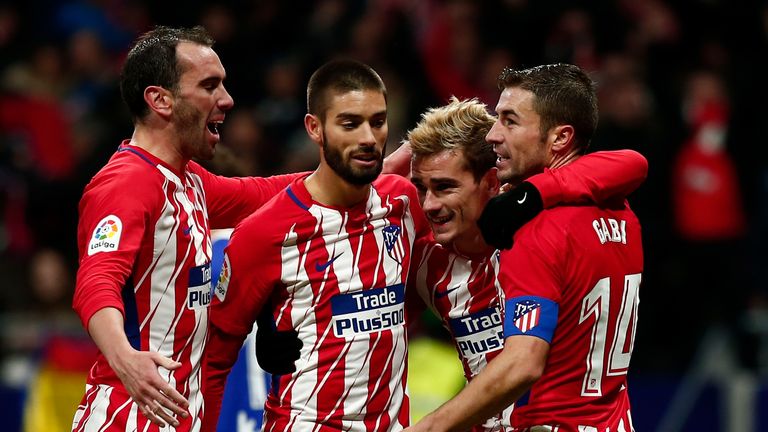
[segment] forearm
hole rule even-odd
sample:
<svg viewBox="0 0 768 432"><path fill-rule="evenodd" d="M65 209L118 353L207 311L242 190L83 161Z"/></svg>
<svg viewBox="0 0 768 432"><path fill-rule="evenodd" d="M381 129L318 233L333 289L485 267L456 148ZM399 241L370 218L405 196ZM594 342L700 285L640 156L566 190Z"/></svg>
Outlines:
<svg viewBox="0 0 768 432"><path fill-rule="evenodd" d="M544 208L548 208L561 203L579 204L584 203L596 203L600 204L613 199L622 199L639 187L647 176L648 168L647 160L639 153L631 150L617 150L592 153L581 157L568 165L533 176L527 180L534 185L541 194Z"/></svg>
<svg viewBox="0 0 768 432"><path fill-rule="evenodd" d="M458 395L430 414L412 428L415 431L462 431L467 430L506 408L518 399L540 378L545 366L550 345L541 338L530 336L515 336L506 338L502 352L489 363Z"/></svg>
<svg viewBox="0 0 768 432"><path fill-rule="evenodd" d="M123 327L124 321L122 313L117 309L113 307L106 307L99 310L92 315L88 324L88 330L91 337L101 352L105 356L111 367L115 368L120 359L125 358L125 353L133 349L128 340Z"/></svg>
<svg viewBox="0 0 768 432"><path fill-rule="evenodd" d="M516 367L510 358L505 358L500 355L495 359L456 396L421 421L427 426L424 430L435 431L463 431L467 430L506 408L526 392L539 376L523 372L521 367Z"/></svg>

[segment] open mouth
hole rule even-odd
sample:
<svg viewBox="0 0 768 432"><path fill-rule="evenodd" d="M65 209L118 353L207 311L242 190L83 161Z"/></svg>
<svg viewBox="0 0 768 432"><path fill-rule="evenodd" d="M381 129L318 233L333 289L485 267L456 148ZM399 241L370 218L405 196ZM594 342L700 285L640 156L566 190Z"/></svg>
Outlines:
<svg viewBox="0 0 768 432"><path fill-rule="evenodd" d="M429 219L433 224L438 225L442 225L452 220L453 216L451 213L450 215L442 216L439 217L435 216L429 216Z"/></svg>
<svg viewBox="0 0 768 432"><path fill-rule="evenodd" d="M207 123L207 128L209 132L215 136L219 136L219 127L222 123L222 121L213 121Z"/></svg>
<svg viewBox="0 0 768 432"><path fill-rule="evenodd" d="M510 158L497 152L496 155L496 163L502 163L509 160Z"/></svg>

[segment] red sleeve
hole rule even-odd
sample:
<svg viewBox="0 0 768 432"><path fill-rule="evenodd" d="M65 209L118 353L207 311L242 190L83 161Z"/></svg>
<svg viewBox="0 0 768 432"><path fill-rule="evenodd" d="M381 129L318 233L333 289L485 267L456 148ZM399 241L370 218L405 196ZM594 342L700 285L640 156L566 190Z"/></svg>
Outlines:
<svg viewBox="0 0 768 432"><path fill-rule="evenodd" d="M87 331L90 318L99 310L106 307L113 307L124 313L121 292L131 274L153 210L163 204L157 187L152 186L152 176L118 175L115 173L98 176L88 186L79 204L78 240L79 260L73 306Z"/></svg>
<svg viewBox="0 0 768 432"><path fill-rule="evenodd" d="M407 326L410 328L418 321L420 316L426 307L426 300L422 298L422 293L420 289L418 279L418 274L422 265L426 265L423 259L425 248L428 243L427 239L423 238L416 240L412 254L411 264L408 276L406 290L405 302Z"/></svg>
<svg viewBox="0 0 768 432"><path fill-rule="evenodd" d="M204 415L201 432L215 432L219 418L227 376L235 362L240 349L246 336L231 335L224 332L214 325L211 324L203 368L203 398L205 405Z"/></svg>
<svg viewBox="0 0 768 432"><path fill-rule="evenodd" d="M275 265L279 272L279 264L274 261L280 257L280 253L269 249L271 244L265 233L274 232L273 228L264 228L263 220L254 215L244 220L234 231L226 249L219 282L215 289L210 308L210 336L205 355L205 367L204 400L206 405L203 431L215 431L227 375L235 362L243 342L252 329L257 316L272 291L272 283Z"/></svg>
<svg viewBox="0 0 768 432"><path fill-rule="evenodd" d="M414 240L414 246L422 241L431 241L434 237L418 198L418 194L414 185L406 180L407 189L410 202L409 207L414 221L414 225L416 236Z"/></svg>
<svg viewBox="0 0 768 432"><path fill-rule="evenodd" d="M407 325L410 327L421 314L426 307L426 305L419 294L416 282L419 269L419 265L426 246L430 244L434 239L433 235L428 222L419 202L417 192L414 185L407 181L404 181L409 198L409 208L414 221L414 225L415 235L411 252L411 258L407 280L406 295L406 309Z"/></svg>
<svg viewBox="0 0 768 432"><path fill-rule="evenodd" d="M213 174L196 164L190 162L190 169L199 175L203 181L210 224L210 229L225 228L232 228L283 190L295 179L307 175L308 173L298 173L265 177L241 177L233 178L220 176Z"/></svg>
<svg viewBox="0 0 768 432"><path fill-rule="evenodd" d="M521 296L537 296L549 299L557 303L561 302L561 288L563 284L561 273L558 269L562 267L561 257L565 254L558 248L564 245L548 241L548 237L541 231L544 224L543 217L539 217L516 233L514 246L510 249L500 251L500 261L498 277L498 281L503 290L506 300Z"/></svg>
<svg viewBox="0 0 768 432"><path fill-rule="evenodd" d="M215 289L210 311L210 321L225 333L246 336L252 329L257 316L273 290L273 284L279 280L280 262L280 250L274 251L268 233L276 231L270 227L265 227L265 218L249 217L235 229L226 248L219 283Z"/></svg>
<svg viewBox="0 0 768 432"><path fill-rule="evenodd" d="M562 203L604 203L611 200L622 199L639 187L647 176L648 168L648 162L640 153L630 150L619 150L597 152L582 156L573 162L557 169L546 169L543 173L530 177L527 181L533 184L541 194L544 208L549 208Z"/></svg>

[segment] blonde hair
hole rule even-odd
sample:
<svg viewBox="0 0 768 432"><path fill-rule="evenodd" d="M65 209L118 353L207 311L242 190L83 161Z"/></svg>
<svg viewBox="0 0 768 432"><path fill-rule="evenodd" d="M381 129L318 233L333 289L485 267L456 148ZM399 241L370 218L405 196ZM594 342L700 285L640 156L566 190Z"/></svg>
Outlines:
<svg viewBox="0 0 768 432"><path fill-rule="evenodd" d="M491 145L486 142L485 138L495 121L494 117L488 113L486 105L480 102L476 98L460 100L453 96L447 105L430 109L422 115L420 122L407 134L407 138L410 143L414 158L432 155L446 150L461 151L466 161L466 168L473 173L475 179L479 181L486 172L495 165L496 156Z"/></svg>

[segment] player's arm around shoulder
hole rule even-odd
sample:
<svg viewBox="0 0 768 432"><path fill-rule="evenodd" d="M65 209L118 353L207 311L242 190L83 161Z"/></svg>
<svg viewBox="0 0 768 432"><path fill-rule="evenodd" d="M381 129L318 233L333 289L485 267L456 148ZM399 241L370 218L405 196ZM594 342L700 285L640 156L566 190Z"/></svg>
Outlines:
<svg viewBox="0 0 768 432"><path fill-rule="evenodd" d="M526 181L531 183L541 192L544 208L549 208L561 203L571 203L575 204L590 203L602 204L609 200L622 199L634 191L645 181L648 171L648 162L642 154L632 150L616 150L591 153L580 157L571 163L556 169L547 169L542 173L533 176Z"/></svg>
<svg viewBox="0 0 768 432"><path fill-rule="evenodd" d="M308 172L279 175L267 177L226 177L214 174L193 162L190 162L190 170L200 177L203 185L212 228L232 228L249 215L260 208L281 192L294 180L308 176Z"/></svg>

